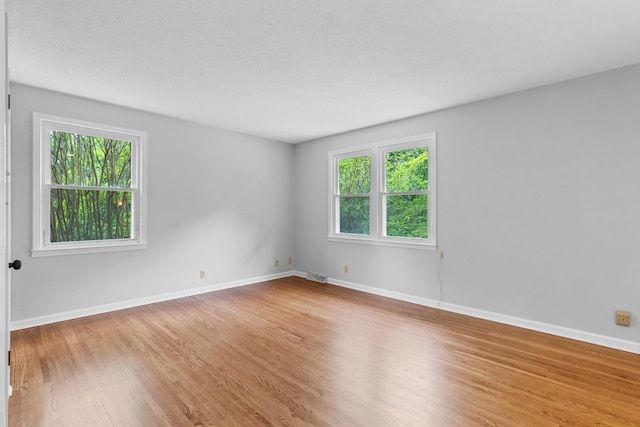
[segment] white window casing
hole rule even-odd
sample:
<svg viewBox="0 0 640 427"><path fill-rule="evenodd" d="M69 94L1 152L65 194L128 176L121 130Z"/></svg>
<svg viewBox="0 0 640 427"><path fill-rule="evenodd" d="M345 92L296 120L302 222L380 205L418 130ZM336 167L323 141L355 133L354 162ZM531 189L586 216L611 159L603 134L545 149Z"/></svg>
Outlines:
<svg viewBox="0 0 640 427"><path fill-rule="evenodd" d="M146 224L147 207L146 182L146 150L147 132L83 121L35 112L33 116L33 145L34 149L33 178L33 211L32 256L36 257L143 249L147 247ZM124 188L99 188L103 190L127 192L131 194L131 237L126 239L91 240L67 242L51 242L50 233L50 199L51 189L59 187L51 182L51 148L50 136L52 131L66 132L125 141L131 143L131 186ZM96 189L83 186L76 189Z"/></svg>
<svg viewBox="0 0 640 427"><path fill-rule="evenodd" d="M436 184L437 177L436 170L436 132L431 132L397 139L384 141L330 152L328 157L329 163L329 190L328 241L363 244L389 246L428 250L436 250L437 246L436 233ZM428 189L409 193L427 195L427 238L394 237L386 235L386 220L385 197L399 193L387 193L385 187L385 156L387 152L409 149L418 147L427 147L428 153ZM348 158L358 157L369 155L371 159L371 174L369 235L340 233L339 202L340 204L338 165L340 160Z"/></svg>

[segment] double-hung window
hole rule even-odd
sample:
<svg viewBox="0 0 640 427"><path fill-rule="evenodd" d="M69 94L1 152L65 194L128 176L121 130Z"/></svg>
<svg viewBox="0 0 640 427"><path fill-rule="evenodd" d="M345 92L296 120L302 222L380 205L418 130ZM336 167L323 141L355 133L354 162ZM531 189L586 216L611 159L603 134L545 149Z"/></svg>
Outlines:
<svg viewBox="0 0 640 427"><path fill-rule="evenodd" d="M435 132L329 153L330 173L330 221L329 240L337 241L430 249L436 248L436 206L435 169L436 147Z"/></svg>
<svg viewBox="0 0 640 427"><path fill-rule="evenodd" d="M38 113L34 113L34 185L33 256L40 256L136 249L146 248L146 211L145 164L146 132L93 123Z"/></svg>

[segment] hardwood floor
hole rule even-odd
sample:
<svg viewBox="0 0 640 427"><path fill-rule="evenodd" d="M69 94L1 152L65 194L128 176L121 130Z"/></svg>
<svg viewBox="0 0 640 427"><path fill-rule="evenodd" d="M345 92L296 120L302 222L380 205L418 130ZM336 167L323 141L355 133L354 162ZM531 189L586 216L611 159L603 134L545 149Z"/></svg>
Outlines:
<svg viewBox="0 0 640 427"><path fill-rule="evenodd" d="M640 356L348 290L294 277L14 332L12 336L12 382L14 394L9 403L10 426L306 426L640 426Z"/></svg>

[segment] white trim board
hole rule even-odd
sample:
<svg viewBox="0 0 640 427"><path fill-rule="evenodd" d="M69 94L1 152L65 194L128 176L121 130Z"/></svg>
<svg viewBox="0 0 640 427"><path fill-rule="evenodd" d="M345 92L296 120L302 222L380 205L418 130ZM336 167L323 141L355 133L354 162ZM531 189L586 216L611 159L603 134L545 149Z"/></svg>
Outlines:
<svg viewBox="0 0 640 427"><path fill-rule="evenodd" d="M292 276L293 273L290 271L281 273L217 284L147 297L91 307L82 309L48 315L11 322L11 329L12 331L64 321L100 314L166 301L232 288L255 284L266 281Z"/></svg>
<svg viewBox="0 0 640 427"><path fill-rule="evenodd" d="M640 354L640 342L629 341L564 327L501 314L439 301L386 290L336 279L329 278L328 283L334 285L407 302L487 320L566 338L637 354ZM304 273L296 271L295 276L305 277Z"/></svg>

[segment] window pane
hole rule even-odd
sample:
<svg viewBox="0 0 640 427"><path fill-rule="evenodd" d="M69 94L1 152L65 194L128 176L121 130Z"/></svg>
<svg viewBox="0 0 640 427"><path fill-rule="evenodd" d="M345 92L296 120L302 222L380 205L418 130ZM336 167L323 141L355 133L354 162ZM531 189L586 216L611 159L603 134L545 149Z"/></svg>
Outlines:
<svg viewBox="0 0 640 427"><path fill-rule="evenodd" d="M131 142L109 139L59 131L52 131L50 135L51 171L51 179L54 184L127 188L131 186Z"/></svg>
<svg viewBox="0 0 640 427"><path fill-rule="evenodd" d="M340 218L340 233L368 235L369 233L369 217L370 213L369 206L369 197L345 197L339 198Z"/></svg>
<svg viewBox="0 0 640 427"><path fill-rule="evenodd" d="M51 194L50 219L50 242L64 242L113 239L126 239L131 238L131 193L127 192L100 190L100 191L84 190L52 189Z"/></svg>
<svg viewBox="0 0 640 427"><path fill-rule="evenodd" d="M420 194L418 195L410 195L386 196L387 222L387 236L399 237L428 238L427 194Z"/></svg>
<svg viewBox="0 0 640 427"><path fill-rule="evenodd" d="M418 147L409 149L387 152L386 155L386 192L404 192L428 190L428 152L427 147Z"/></svg>
<svg viewBox="0 0 640 427"><path fill-rule="evenodd" d="M370 166L371 160L370 156L362 156L339 160L339 194L368 194L370 190L371 179L370 176Z"/></svg>

